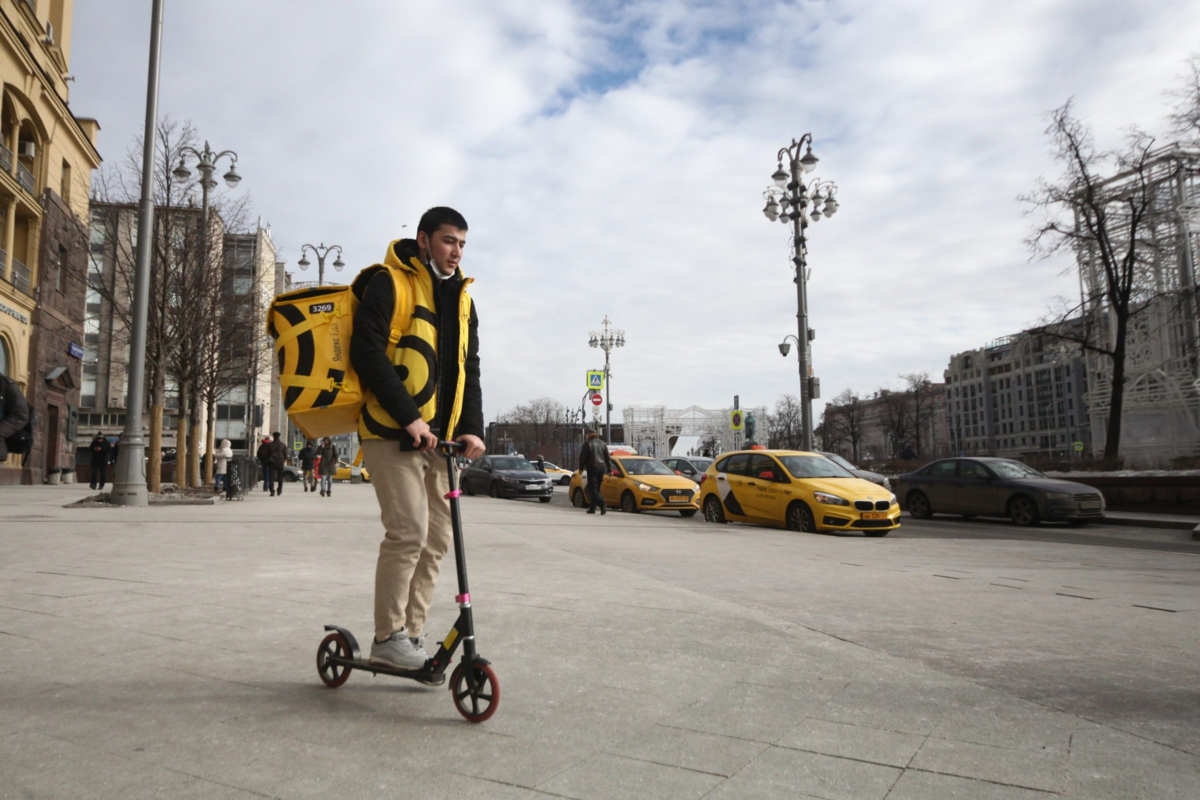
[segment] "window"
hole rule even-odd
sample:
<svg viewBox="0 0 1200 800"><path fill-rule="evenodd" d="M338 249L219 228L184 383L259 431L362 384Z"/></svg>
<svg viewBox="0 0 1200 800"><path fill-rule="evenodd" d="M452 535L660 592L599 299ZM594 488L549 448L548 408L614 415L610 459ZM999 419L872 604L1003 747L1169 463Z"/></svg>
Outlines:
<svg viewBox="0 0 1200 800"><path fill-rule="evenodd" d="M786 480L781 473L781 471L772 458L763 454L754 454L751 459L750 466L750 473L751 477L762 477L763 473L773 473L774 477L771 481L782 482Z"/></svg>
<svg viewBox="0 0 1200 800"><path fill-rule="evenodd" d="M991 476L984 466L978 462L972 461L962 461L960 464L960 476L964 478L977 479L985 479Z"/></svg>
<svg viewBox="0 0 1200 800"><path fill-rule="evenodd" d="M717 471L737 475L743 475L747 474L748 462L749 458L747 454L735 454L721 461L717 466Z"/></svg>
<svg viewBox="0 0 1200 800"><path fill-rule="evenodd" d="M949 477L954 477L955 473L956 462L952 460L943 461L937 462L930 466L924 474L934 477L946 478Z"/></svg>
<svg viewBox="0 0 1200 800"><path fill-rule="evenodd" d="M7 342L4 338L0 337L0 375L10 376L10 371L14 369L11 358Z"/></svg>

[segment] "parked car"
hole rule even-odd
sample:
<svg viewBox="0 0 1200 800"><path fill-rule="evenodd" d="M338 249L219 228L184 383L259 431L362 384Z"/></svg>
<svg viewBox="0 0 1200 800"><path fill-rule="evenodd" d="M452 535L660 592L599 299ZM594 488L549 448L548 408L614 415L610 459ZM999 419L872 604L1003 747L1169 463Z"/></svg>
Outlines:
<svg viewBox="0 0 1200 800"><path fill-rule="evenodd" d="M334 476L334 480L355 482L359 481L369 483L370 479L368 470L363 466L357 466L343 460L339 460L337 470Z"/></svg>
<svg viewBox="0 0 1200 800"><path fill-rule="evenodd" d="M545 474L553 480L555 484L565 486L569 484L572 475L571 471L560 467L547 461L543 463L545 470Z"/></svg>
<svg viewBox="0 0 1200 800"><path fill-rule="evenodd" d="M607 504L617 506L623 511L630 513L661 510L678 511L682 517L693 517L699 509L697 501L698 487L694 481L676 474L663 463L653 458L636 456L612 457L613 469L601 482L601 493ZM574 506L582 508L587 506L585 491L586 476L577 471L571 478L568 492Z"/></svg>
<svg viewBox="0 0 1200 800"><path fill-rule="evenodd" d="M1050 478L1021 462L1009 459L982 458L953 458L936 461L915 472L899 476L895 482L896 492L904 501L904 506L913 517L926 519L936 514L957 514L968 518L976 516L1007 516L1017 525L1036 526L1042 521L1064 521L1074 526L1105 518L1105 501L1100 490L1077 482Z"/></svg>
<svg viewBox="0 0 1200 800"><path fill-rule="evenodd" d="M303 471L298 467L290 465L285 465L283 469L283 480L286 482L297 482L303 479Z"/></svg>
<svg viewBox="0 0 1200 800"><path fill-rule="evenodd" d="M820 454L830 459L850 472L857 477L877 484L886 489L891 490L891 485L890 481L886 476L872 471L860 469L843 457L835 453L821 451Z"/></svg>
<svg viewBox="0 0 1200 800"><path fill-rule="evenodd" d="M522 456L491 455L477 459L461 473L460 482L463 491L468 495L487 494L494 498L536 497L541 503L549 503L552 498L554 479L540 471Z"/></svg>
<svg viewBox="0 0 1200 800"><path fill-rule="evenodd" d="M860 478L824 456L813 452L774 450L737 451L721 456L706 472L700 485L701 501L706 521L716 523L732 521L758 523L803 532L860 530L868 537L882 537L900 526L901 511L895 495L873 483Z"/></svg>
<svg viewBox="0 0 1200 800"><path fill-rule="evenodd" d="M688 478L699 484L702 476L715 459L704 457L671 457L662 460L664 464L681 476Z"/></svg>

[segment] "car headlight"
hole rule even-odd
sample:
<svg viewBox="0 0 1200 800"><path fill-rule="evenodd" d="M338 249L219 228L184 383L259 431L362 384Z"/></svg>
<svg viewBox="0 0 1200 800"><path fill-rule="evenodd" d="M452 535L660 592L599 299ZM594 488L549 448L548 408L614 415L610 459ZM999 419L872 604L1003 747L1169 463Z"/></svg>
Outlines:
<svg viewBox="0 0 1200 800"><path fill-rule="evenodd" d="M520 480L515 478L507 477L502 476L502 480L506 483L513 485L520 485Z"/></svg>
<svg viewBox="0 0 1200 800"><path fill-rule="evenodd" d="M897 497L893 492L890 496L890 501L892 505L897 505L898 503L898 499Z"/></svg>
<svg viewBox="0 0 1200 800"><path fill-rule="evenodd" d="M647 493L656 491L655 487L640 482L636 484L636 485L639 490Z"/></svg>
<svg viewBox="0 0 1200 800"><path fill-rule="evenodd" d="M1071 495L1070 493L1062 492L1046 492L1046 496L1048 499L1061 500L1070 499Z"/></svg>
<svg viewBox="0 0 1200 800"><path fill-rule="evenodd" d="M843 498L830 494L818 491L813 493L816 501L823 504L833 505L848 506L849 502Z"/></svg>
<svg viewBox="0 0 1200 800"><path fill-rule="evenodd" d="M882 485L884 488L890 491L891 489L891 483L889 478L884 477ZM895 502L895 500L892 501Z"/></svg>

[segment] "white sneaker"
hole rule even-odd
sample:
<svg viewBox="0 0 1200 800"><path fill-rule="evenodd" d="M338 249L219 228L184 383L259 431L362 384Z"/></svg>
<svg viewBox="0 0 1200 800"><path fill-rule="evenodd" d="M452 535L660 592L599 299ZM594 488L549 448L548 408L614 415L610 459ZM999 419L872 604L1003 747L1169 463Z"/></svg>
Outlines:
<svg viewBox="0 0 1200 800"><path fill-rule="evenodd" d="M423 650L419 651L414 647L412 641L407 635L407 630L402 628L381 644L373 639L369 662L382 664L402 669L416 670L424 666L427 658Z"/></svg>
<svg viewBox="0 0 1200 800"><path fill-rule="evenodd" d="M424 658L429 658L424 648L424 644L426 637L425 633L418 637L408 637L413 646L415 651L420 654Z"/></svg>

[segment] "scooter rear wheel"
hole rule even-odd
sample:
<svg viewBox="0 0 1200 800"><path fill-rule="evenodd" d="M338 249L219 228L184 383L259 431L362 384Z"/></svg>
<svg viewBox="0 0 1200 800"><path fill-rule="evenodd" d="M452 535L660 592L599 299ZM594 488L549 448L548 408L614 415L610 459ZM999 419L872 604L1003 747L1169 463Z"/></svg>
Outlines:
<svg viewBox="0 0 1200 800"><path fill-rule="evenodd" d="M464 663L459 664L453 672L450 683L450 687L456 708L464 718L473 723L483 722L491 717L497 709L500 698L500 687L494 670L486 663L477 662L470 664Z"/></svg>
<svg viewBox="0 0 1200 800"><path fill-rule="evenodd" d="M317 668L322 681L331 688L339 687L347 681L352 671L352 667L331 662L329 658L334 657L350 660L351 656L351 649L345 638L339 632L331 632L320 644L317 654Z"/></svg>

